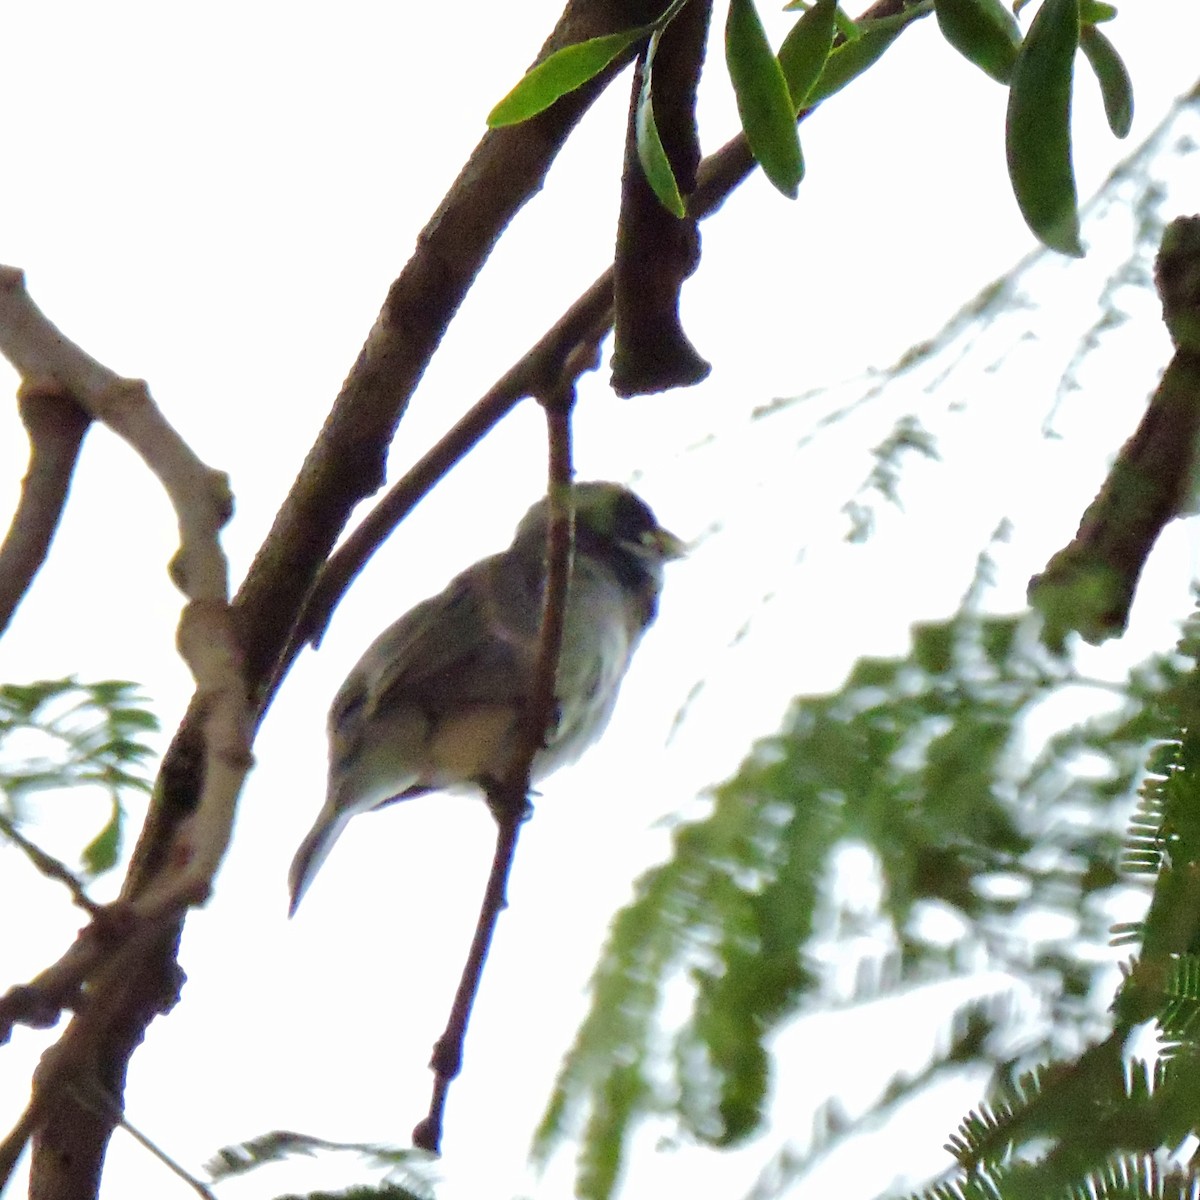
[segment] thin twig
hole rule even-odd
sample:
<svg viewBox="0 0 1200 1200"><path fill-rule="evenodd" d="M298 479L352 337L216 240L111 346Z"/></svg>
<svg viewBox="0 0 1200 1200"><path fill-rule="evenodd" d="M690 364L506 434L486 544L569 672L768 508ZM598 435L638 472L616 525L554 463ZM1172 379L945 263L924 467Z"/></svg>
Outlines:
<svg viewBox="0 0 1200 1200"><path fill-rule="evenodd" d="M445 1106L450 1084L461 1070L465 1037L500 911L506 904L507 883L514 857L523 815L518 811L497 811L497 843L473 938L444 1032L435 1043L430 1065L435 1076L428 1114L413 1128L412 1141L416 1148L439 1154Z"/></svg>
<svg viewBox="0 0 1200 1200"><path fill-rule="evenodd" d="M544 403L548 425L550 514L547 533L545 584L536 664L530 694L517 735L517 750L504 779L488 789L487 800L497 822L496 848L472 942L443 1034L435 1044L431 1060L434 1082L428 1114L412 1130L415 1147L439 1154L445 1106L450 1084L461 1070L465 1038L500 912L507 904L507 888L521 826L529 811L528 799L533 758L545 745L547 732L556 716L556 683L564 629L573 544L572 524L570 416L574 398L573 384Z"/></svg>
<svg viewBox="0 0 1200 1200"><path fill-rule="evenodd" d="M206 1184L190 1172L126 1118L120 1106L110 1094L97 1090L93 1096L85 1098L76 1096L88 1106L97 1105L121 1128L163 1165L187 1184L204 1200L215 1200L215 1195Z"/></svg>
<svg viewBox="0 0 1200 1200"><path fill-rule="evenodd" d="M4 1192L6 1186L26 1145L32 1136L36 1125L34 1103L32 1099L0 1145L0 1195Z"/></svg>
<svg viewBox="0 0 1200 1200"><path fill-rule="evenodd" d="M25 837L7 817L0 815L0 832L20 848L42 874L63 884L70 892L74 903L96 920L100 917L102 906L98 905L88 897L81 882L60 860L49 854Z"/></svg>

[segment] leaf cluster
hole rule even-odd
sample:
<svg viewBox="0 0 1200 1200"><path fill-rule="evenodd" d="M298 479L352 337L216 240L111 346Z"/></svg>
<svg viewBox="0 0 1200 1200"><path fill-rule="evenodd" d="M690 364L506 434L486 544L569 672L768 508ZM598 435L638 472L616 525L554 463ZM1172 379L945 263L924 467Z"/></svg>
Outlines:
<svg viewBox="0 0 1200 1200"><path fill-rule="evenodd" d="M270 1164L331 1151L352 1153L361 1157L372 1170L388 1170L390 1176L378 1184L357 1186L336 1193L314 1192L305 1194L307 1200L428 1200L433 1195L429 1156L419 1151L376 1143L353 1143L335 1142L294 1131L276 1130L241 1143L222 1148L206 1166L210 1181L218 1183Z"/></svg>
<svg viewBox="0 0 1200 1200"><path fill-rule="evenodd" d="M963 1170L962 1177L925 1194L936 1199L980 1195L1016 1200L1028 1197L1190 1197L1200 1194L1200 1161L1183 1149L1194 1144L1200 1130L1200 897L1196 882L1200 865L1200 742L1195 735L1200 714L1200 617L1194 615L1181 637L1180 653L1193 667L1179 675L1151 707L1163 727L1164 742L1153 753L1123 861L1126 870L1155 880L1147 918L1116 928L1117 942L1139 947L1113 1000L1113 1032L1076 1057L1050 1065L965 1119L949 1145ZM1127 1058L1126 1047L1133 1032L1150 1021L1158 1031L1161 1049L1153 1062Z"/></svg>
<svg viewBox="0 0 1200 1200"><path fill-rule="evenodd" d="M1068 659L1041 646L1029 618L962 612L947 621L917 625L906 657L861 659L837 694L797 698L781 732L756 746L735 777L715 789L708 814L675 829L671 858L639 879L634 901L618 914L592 984L592 1007L565 1062L537 1137L534 1154L543 1161L566 1136L581 1136L579 1195L610 1196L633 1128L649 1114L667 1118L687 1137L716 1147L740 1143L761 1128L770 1085L770 1038L785 1022L832 1005L857 1005L987 970L1004 973L1038 1011L1038 1021L1022 1023L1019 1007L972 999L956 1014L953 1030L918 1081L895 1081L871 1115L879 1116L951 1064L987 1062L1007 1073L1017 1069L1012 1046L1033 1061L1075 1048L1081 1020L1102 1024L1090 1001L1111 965L1102 953L1113 897L1133 886L1117 873L1122 827L1149 743L1162 732L1162 720L1147 702L1180 676L1174 659L1148 663L1119 688L1081 677ZM868 908L835 899L838 857L849 847L867 851L881 883L878 902ZM1049 703L1070 690L1107 700L1090 720L1047 732ZM826 964L844 963L850 940L875 946L858 961L849 995ZM691 998L685 1019L664 1031L665 999L685 982ZM1053 919L1054 933L1032 937L1039 914ZM854 1122L843 1122L824 1142L849 1136Z"/></svg>
<svg viewBox="0 0 1200 1200"><path fill-rule="evenodd" d="M1133 112L1132 81L1116 49L1098 26L1116 17L1116 8L1099 0L1042 0L1025 36L1002 0L902 0L889 12L851 20L833 0L794 0L787 8L804 10L776 53L771 47L754 0L730 0L724 35L725 60L742 127L754 157L778 191L794 199L805 170L796 119L836 93L876 63L909 23L932 12L947 42L990 77L1010 89L1005 138L1009 176L1020 210L1033 233L1046 245L1068 255L1082 255L1071 139L1071 111L1075 54L1081 50L1098 81L1109 126L1118 138L1129 134ZM489 125L496 127L528 120L592 79L632 47L642 47L642 84L636 105L637 154L648 182L664 207L680 218L687 214L687 197L682 194L657 132L652 66L662 35L689 0L674 0L655 22L561 48L538 64L491 110Z"/></svg>
<svg viewBox="0 0 1200 1200"><path fill-rule="evenodd" d="M118 680L84 683L71 679L0 685L0 799L5 817L17 828L24 822L28 799L35 793L88 786L99 788L108 799L110 810L106 823L79 853L85 875L92 878L112 868L118 859L125 813L123 798L128 792L150 792L146 763L156 752L144 739L159 728L157 718L147 708L136 684Z"/></svg>

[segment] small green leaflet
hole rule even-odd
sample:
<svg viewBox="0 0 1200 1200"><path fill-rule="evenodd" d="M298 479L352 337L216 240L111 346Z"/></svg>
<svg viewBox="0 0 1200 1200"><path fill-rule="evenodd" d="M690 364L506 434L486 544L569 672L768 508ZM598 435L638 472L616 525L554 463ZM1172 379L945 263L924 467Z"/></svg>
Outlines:
<svg viewBox="0 0 1200 1200"><path fill-rule="evenodd" d="M1079 0L1044 0L1023 42L1014 67L1006 119L1006 150L1010 180L1021 212L1031 230L1047 246L1068 255L1081 256L1076 188L1073 171L1070 126L1074 58L1079 42Z"/></svg>
<svg viewBox="0 0 1200 1200"><path fill-rule="evenodd" d="M1133 115L1132 83L1125 65L1109 39L1091 24L1083 24L1080 33L1081 47L1099 82L1106 115L1111 130L1119 138L1125 138L1130 131Z"/></svg>
<svg viewBox="0 0 1200 1200"><path fill-rule="evenodd" d="M835 20L839 34L847 41L855 41L860 35L861 31L856 21L844 12L839 5L835 15Z"/></svg>
<svg viewBox="0 0 1200 1200"><path fill-rule="evenodd" d="M797 113L803 108L809 93L820 76L831 50L837 14L837 0L817 0L816 4L805 13L788 34L779 50L778 59Z"/></svg>
<svg viewBox="0 0 1200 1200"><path fill-rule="evenodd" d="M779 63L771 49L753 0L731 0L726 27L726 60L734 90L740 119L752 152L773 185L790 198L796 197L804 169L791 94Z"/></svg>
<svg viewBox="0 0 1200 1200"><path fill-rule="evenodd" d="M1002 0L935 0L935 11L940 29L947 41L970 61L1000 83L1009 84L1021 40L1020 29Z"/></svg>
<svg viewBox="0 0 1200 1200"><path fill-rule="evenodd" d="M861 25L856 37L833 48L819 78L805 99L805 106L811 106L828 98L872 66L884 53L908 23L927 14L933 4L929 3L919 4L894 17L884 18Z"/></svg>
<svg viewBox="0 0 1200 1200"><path fill-rule="evenodd" d="M1082 25L1099 24L1113 20L1117 15L1117 10L1113 5L1097 0L1081 0L1080 17Z"/></svg>
<svg viewBox="0 0 1200 1200"><path fill-rule="evenodd" d="M650 34L654 26L641 26L633 29L591 39L561 48L531 69L490 112L487 121L488 127L495 128L519 123L545 110L563 95L578 88L596 76L629 46Z"/></svg>
<svg viewBox="0 0 1200 1200"><path fill-rule="evenodd" d="M640 164L647 180L661 204L677 217L684 218L686 209L670 164L658 132L653 110L652 85L653 60L660 40L660 33L655 31L650 40L646 52L642 70L642 82L635 117L636 147Z"/></svg>
<svg viewBox="0 0 1200 1200"><path fill-rule="evenodd" d="M120 853L124 811L118 798L114 795L111 800L111 808L110 817L104 827L81 852L81 861L87 874L92 877L102 874L116 865Z"/></svg>

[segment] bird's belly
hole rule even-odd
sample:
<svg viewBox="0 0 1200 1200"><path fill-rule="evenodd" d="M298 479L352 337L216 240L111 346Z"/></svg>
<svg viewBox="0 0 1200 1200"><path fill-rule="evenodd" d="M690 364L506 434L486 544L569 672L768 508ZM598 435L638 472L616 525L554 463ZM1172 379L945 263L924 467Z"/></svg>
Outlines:
<svg viewBox="0 0 1200 1200"><path fill-rule="evenodd" d="M602 628L590 630L589 652L579 656L574 664L561 663L558 684L558 720L550 731L546 746L534 760L533 776L536 781L575 761L602 734L612 715L628 657L627 643L623 637L607 636L610 632Z"/></svg>
<svg viewBox="0 0 1200 1200"><path fill-rule="evenodd" d="M449 788L472 781L498 777L505 769L513 749L518 718L511 704L475 704L462 714L443 716L437 725L436 733L428 748L428 777L422 780L428 787Z"/></svg>

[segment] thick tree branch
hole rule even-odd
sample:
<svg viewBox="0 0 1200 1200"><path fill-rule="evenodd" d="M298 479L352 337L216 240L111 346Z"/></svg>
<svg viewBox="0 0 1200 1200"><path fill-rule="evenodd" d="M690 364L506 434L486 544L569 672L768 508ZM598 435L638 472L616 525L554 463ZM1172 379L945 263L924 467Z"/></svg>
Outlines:
<svg viewBox="0 0 1200 1200"><path fill-rule="evenodd" d="M244 689L227 597L227 568L217 535L232 511L227 478L203 465L155 406L143 381L123 379L70 342L32 303L19 270L0 267L0 350L21 374L27 404L56 395L128 440L161 482L179 518L180 546L170 565L171 577L187 598L180 622L179 648L193 674L201 700L203 781L192 825L175 846L171 866L153 897L154 914L127 904L91 924L68 955L73 970L59 972L57 990L47 996L34 987L15 990L3 999L0 1028L32 1008L44 1021L49 1010L80 1002L82 980L99 965L85 1009L39 1066L29 1112L14 1135L36 1131L35 1188L40 1196L78 1195L98 1179L100 1154L112 1125L108 1116L79 1113L64 1091L72 1070L82 1064L110 1094L120 1094L127 1058L141 1033L114 1057L106 1057L99 1047L111 1048L111 1013L139 1012L140 1028L169 1001L176 985L170 959L153 953L164 941L161 919L205 898L231 832L234 803L250 761ZM161 985L134 1001L139 980ZM93 1148L92 1155L78 1153L84 1142ZM148 970L147 956L160 965Z"/></svg>
<svg viewBox="0 0 1200 1200"><path fill-rule="evenodd" d="M39 310L27 293L21 271L0 267L0 350L21 374L23 394L43 398L53 395L65 398L128 441L162 483L179 521L180 546L170 565L171 577L188 599L180 619L179 648L194 677L203 714L203 785L187 839L173 847L175 869L153 900L159 911L199 901L205 896L228 840L235 800L250 759L245 697L235 634L227 602L227 568L217 535L233 510L226 476L203 465L159 411L142 381L121 378L69 341Z"/></svg>
<svg viewBox="0 0 1200 1200"><path fill-rule="evenodd" d="M203 464L159 411L143 381L124 379L88 355L56 329L28 296L20 270L0 267L0 349L21 375L24 395L64 397L130 443L161 482L178 517L180 546L169 567L172 579L188 599L180 618L178 646L196 681L202 729L203 765L194 818L183 839L171 846L173 870L143 908L156 914L204 899L227 844L237 795L250 761L248 723L238 644L228 606L227 566L217 536L233 510L227 477Z"/></svg>

